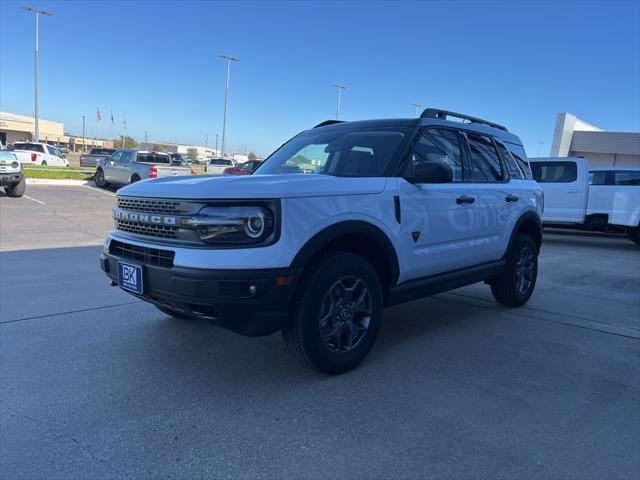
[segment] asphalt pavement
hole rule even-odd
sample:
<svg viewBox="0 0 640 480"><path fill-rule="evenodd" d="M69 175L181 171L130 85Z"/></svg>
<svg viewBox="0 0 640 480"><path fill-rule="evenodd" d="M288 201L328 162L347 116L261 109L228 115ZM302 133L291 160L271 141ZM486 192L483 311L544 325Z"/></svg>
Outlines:
<svg viewBox="0 0 640 480"><path fill-rule="evenodd" d="M81 187L28 187L30 198L0 200L0 479L169 478L454 478L632 479L640 477L640 249L623 236L545 232L537 289L527 307L509 310L494 303L487 286L480 284L388 309L376 347L358 369L336 378L315 373L297 364L284 349L280 337L244 338L201 322L171 319L147 304L109 285L96 262L102 240L111 226L112 193Z"/></svg>

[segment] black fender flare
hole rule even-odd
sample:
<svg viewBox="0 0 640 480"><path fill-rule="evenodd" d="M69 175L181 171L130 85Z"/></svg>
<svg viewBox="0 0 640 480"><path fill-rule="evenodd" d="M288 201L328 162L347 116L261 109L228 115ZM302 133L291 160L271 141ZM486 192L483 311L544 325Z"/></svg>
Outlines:
<svg viewBox="0 0 640 480"><path fill-rule="evenodd" d="M346 237L356 235L366 237L375 243L380 249L380 252L389 268L391 285L395 285L399 277L399 263L397 254L393 244L384 231L369 222L357 220L350 220L336 223L321 230L309 239L298 252L291 263L290 267L305 267L317 252L330 243L342 237Z"/></svg>
<svg viewBox="0 0 640 480"><path fill-rule="evenodd" d="M510 250L513 242L515 238L516 234L520 228L525 222L530 221L534 222L537 226L539 234L540 241L541 242L537 243L538 251L539 253L540 249L542 240L542 221L538 213L534 211L530 210L522 214L515 223L513 228L511 234L505 254L506 256ZM535 242L538 239L534 239Z"/></svg>

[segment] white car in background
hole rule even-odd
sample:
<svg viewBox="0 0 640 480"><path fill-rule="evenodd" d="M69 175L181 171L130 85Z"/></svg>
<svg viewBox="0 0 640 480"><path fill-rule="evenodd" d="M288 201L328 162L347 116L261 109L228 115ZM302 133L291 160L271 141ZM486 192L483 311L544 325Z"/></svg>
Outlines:
<svg viewBox="0 0 640 480"><path fill-rule="evenodd" d="M590 167L585 159L580 157L550 157L529 159L534 179L543 187L545 207L542 220L544 225L589 230L627 233L634 242L640 244L640 168L628 167Z"/></svg>
<svg viewBox="0 0 640 480"><path fill-rule="evenodd" d="M231 159L217 158L213 158L207 161L207 173L213 175L222 175L227 168L232 168L236 166L235 162Z"/></svg>
<svg viewBox="0 0 640 480"><path fill-rule="evenodd" d="M55 147L43 142L15 142L7 148L14 152L19 162L24 165L60 166L69 166L69 160L63 157L60 151Z"/></svg>

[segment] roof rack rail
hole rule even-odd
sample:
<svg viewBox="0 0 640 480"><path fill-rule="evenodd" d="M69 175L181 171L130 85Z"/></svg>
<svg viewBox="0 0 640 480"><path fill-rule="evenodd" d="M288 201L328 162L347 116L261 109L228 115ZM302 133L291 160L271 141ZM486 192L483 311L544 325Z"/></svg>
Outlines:
<svg viewBox="0 0 640 480"><path fill-rule="evenodd" d="M321 127L335 124L344 123L344 121L336 120L326 120L314 126L313 128L317 128Z"/></svg>
<svg viewBox="0 0 640 480"><path fill-rule="evenodd" d="M421 113L421 118L434 118L443 120L447 120L448 116L459 118L474 123L482 124L505 131L509 131L506 127L492 122L468 115L449 111L432 108L427 108Z"/></svg>

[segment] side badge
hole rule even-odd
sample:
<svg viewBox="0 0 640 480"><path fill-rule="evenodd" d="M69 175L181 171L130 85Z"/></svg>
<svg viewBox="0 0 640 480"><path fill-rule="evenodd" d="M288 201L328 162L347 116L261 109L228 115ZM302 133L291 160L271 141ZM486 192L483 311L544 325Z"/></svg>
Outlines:
<svg viewBox="0 0 640 480"><path fill-rule="evenodd" d="M421 233L420 231L413 231L411 234L414 241L415 242L417 242L420 237Z"/></svg>

